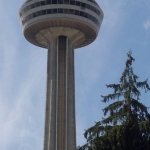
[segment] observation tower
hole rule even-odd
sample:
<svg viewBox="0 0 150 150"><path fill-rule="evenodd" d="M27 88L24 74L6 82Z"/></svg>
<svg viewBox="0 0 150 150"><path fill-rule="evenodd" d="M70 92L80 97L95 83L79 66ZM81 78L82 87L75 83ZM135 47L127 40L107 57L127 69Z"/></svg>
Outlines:
<svg viewBox="0 0 150 150"><path fill-rule="evenodd" d="M22 6L19 11L19 15L20 21L22 28L23 33L26 39L31 43L37 46L48 49L47 70L47 85L46 100L45 121L44 144L44 150L76 150L76 133L75 110L75 99L74 76L74 49L82 47L88 45L93 42L96 38L98 34L103 18L103 13L101 9L95 0L26 0Z"/></svg>

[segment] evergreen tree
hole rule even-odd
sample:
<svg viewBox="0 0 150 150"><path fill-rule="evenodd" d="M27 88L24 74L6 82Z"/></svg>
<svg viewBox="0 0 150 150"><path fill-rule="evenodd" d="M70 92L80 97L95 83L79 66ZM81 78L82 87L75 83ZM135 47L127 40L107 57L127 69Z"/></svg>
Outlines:
<svg viewBox="0 0 150 150"><path fill-rule="evenodd" d="M103 111L105 118L102 119L102 121L96 122L94 126L91 127L85 131L84 135L87 140L87 144L77 149L80 150L150 150L150 115L146 106L139 102L140 98L139 98L141 94L139 89L144 89L146 93L150 89L148 84L148 80L141 82L138 81L138 76L134 74L132 66L133 61L136 60L132 57L132 52L127 53L128 58L125 64L125 68L120 79L120 84L110 84L105 86L113 89L113 93L105 96L101 96L104 103L108 102L113 99L113 102L103 109Z"/></svg>

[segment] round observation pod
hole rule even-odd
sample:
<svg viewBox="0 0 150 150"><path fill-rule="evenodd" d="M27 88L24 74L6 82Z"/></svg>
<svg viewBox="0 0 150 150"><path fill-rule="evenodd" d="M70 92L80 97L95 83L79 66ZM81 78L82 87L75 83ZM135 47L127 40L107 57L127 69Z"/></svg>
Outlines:
<svg viewBox="0 0 150 150"><path fill-rule="evenodd" d="M65 36L70 40L74 47L75 48L77 48L85 46L91 43L95 40L97 36L104 16L103 12L95 0L27 0L22 6L19 11L20 23L21 23L23 32L25 37L29 42L33 44L44 48L48 48L48 43L49 43L54 39L61 35Z"/></svg>

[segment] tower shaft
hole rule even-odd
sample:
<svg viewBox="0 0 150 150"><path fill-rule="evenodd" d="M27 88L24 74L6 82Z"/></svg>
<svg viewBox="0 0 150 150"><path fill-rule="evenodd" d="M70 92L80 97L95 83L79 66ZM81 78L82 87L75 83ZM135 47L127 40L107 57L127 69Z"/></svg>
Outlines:
<svg viewBox="0 0 150 150"><path fill-rule="evenodd" d="M44 150L75 150L76 148L76 141L75 120L75 106L74 73L74 50L73 46L66 36L59 36L58 38L54 39L53 40L49 45L48 53L47 70L47 93L46 102L45 123L44 148Z"/></svg>

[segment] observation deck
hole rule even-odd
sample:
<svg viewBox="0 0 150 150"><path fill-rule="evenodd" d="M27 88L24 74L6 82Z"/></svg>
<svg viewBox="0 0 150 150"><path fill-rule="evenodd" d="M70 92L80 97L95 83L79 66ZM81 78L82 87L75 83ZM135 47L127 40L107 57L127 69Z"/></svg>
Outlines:
<svg viewBox="0 0 150 150"><path fill-rule="evenodd" d="M95 0L27 0L22 6L19 12L20 21L25 38L31 43L37 46L39 46L43 48L48 48L47 39L51 42L51 39L61 35L67 36L69 38L73 41L74 48L77 48L85 46L93 42L96 38L102 22L103 18L103 12ZM74 38L76 39L71 39Z"/></svg>

